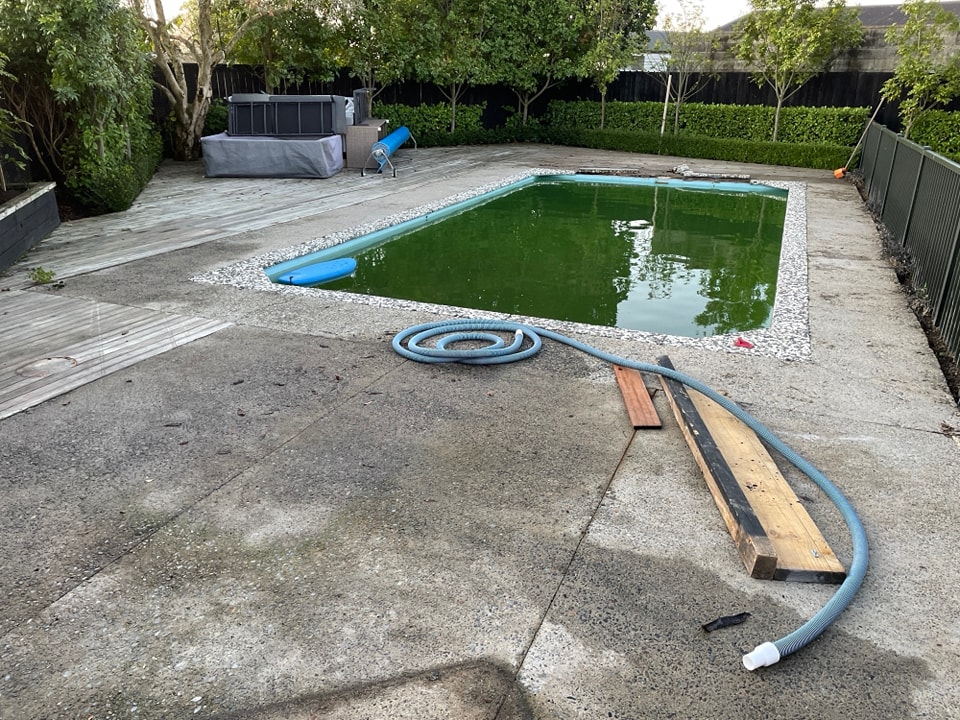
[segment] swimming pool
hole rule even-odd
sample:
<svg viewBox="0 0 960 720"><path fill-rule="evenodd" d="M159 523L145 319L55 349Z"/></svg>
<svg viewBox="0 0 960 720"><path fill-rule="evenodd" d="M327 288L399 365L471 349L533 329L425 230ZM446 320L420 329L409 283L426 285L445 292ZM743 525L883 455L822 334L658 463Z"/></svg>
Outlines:
<svg viewBox="0 0 960 720"><path fill-rule="evenodd" d="M324 289L690 337L751 330L768 326L774 301L787 192L758 184L669 182L646 178L554 174L529 177L498 190L264 270L276 282L299 283L294 275L350 261L356 272L315 285Z"/></svg>
<svg viewBox="0 0 960 720"><path fill-rule="evenodd" d="M768 326L731 335L723 334L696 338L675 336L668 333L597 325L586 322L559 321L547 318L351 293L338 290L291 287L273 283L263 272L267 268L317 252L341 252L346 242L365 236L369 237L405 222L421 222L434 213L453 212L449 209L463 201L480 202L520 181L537 176L571 174L560 170L538 168L518 173L446 198L292 247L263 254L246 261L195 276L194 281L267 291L315 296L330 300L428 312L445 315L517 320L569 333L695 346L707 349L730 350L735 339L741 336L754 345L753 353L792 359L803 359L809 356L809 339L807 315L806 252L806 209L804 183L779 181L765 183L765 187L779 189L787 194L774 309ZM714 189L723 184L710 181L685 181L647 178L645 182L666 185L674 183L686 188Z"/></svg>

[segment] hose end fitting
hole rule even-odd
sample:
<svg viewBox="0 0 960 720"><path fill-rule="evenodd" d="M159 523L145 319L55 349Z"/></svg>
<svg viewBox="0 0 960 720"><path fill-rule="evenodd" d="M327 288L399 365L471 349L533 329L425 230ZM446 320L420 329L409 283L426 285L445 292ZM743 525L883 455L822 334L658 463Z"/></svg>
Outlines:
<svg viewBox="0 0 960 720"><path fill-rule="evenodd" d="M746 669L752 671L760 667L764 667L772 665L778 662L781 658L780 651L773 642L766 642L756 647L752 652L744 655L742 659L743 664Z"/></svg>

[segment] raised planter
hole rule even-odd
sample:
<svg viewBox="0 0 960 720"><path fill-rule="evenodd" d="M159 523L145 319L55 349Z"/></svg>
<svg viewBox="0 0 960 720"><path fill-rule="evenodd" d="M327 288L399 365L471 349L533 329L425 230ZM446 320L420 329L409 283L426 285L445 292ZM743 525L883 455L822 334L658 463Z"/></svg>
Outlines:
<svg viewBox="0 0 960 720"><path fill-rule="evenodd" d="M0 206L0 272L9 267L24 253L45 238L60 222L59 212L54 191L55 182L32 184L26 191Z"/></svg>

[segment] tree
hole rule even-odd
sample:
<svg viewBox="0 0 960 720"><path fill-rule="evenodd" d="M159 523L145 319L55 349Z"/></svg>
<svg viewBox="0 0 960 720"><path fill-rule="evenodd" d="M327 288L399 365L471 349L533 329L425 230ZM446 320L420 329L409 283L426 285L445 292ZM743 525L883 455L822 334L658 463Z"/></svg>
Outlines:
<svg viewBox="0 0 960 720"><path fill-rule="evenodd" d="M753 79L758 86L769 85L777 98L772 139L776 141L778 136L780 113L784 102L797 92L807 81L825 71L836 57L846 49L857 46L862 40L862 27L856 10L846 8L844 0L830 0L825 8L817 9L813 0L751 0L752 12L740 22L735 31L739 37L735 50L736 56L754 68Z"/></svg>
<svg viewBox="0 0 960 720"><path fill-rule="evenodd" d="M939 105L946 105L960 93L960 54L948 55L944 53L945 35L960 32L960 18L937 3L924 0L909 0L901 7L908 20L904 25L890 27L885 36L886 43L896 46L899 60L892 77L884 83L880 95L889 102L900 100L899 112L904 128L904 136L908 137L915 122L923 112Z"/></svg>
<svg viewBox="0 0 960 720"><path fill-rule="evenodd" d="M237 10L240 16L224 37L214 23L215 6L213 0L196 0L196 4L180 18L167 22L161 0L134 0L130 0L142 27L152 45L154 62L164 81L156 83L171 104L174 120L174 157L180 160L194 160L200 155L200 140L204 123L212 98L212 78L215 67L224 61L255 20L268 13L275 6L265 4L270 0L246 0ZM192 94L184 67L184 63L195 63L197 67L196 89Z"/></svg>
<svg viewBox="0 0 960 720"><path fill-rule="evenodd" d="M605 121L605 106L608 87L616 78L622 68L634 62L646 43L646 32L652 25L656 16L655 0L583 0L588 28L587 32L588 48L583 57L583 75L590 78L601 96L601 129Z"/></svg>
<svg viewBox="0 0 960 720"><path fill-rule="evenodd" d="M0 85L0 191L5 193L7 189L7 181L4 169L4 163L10 163L22 170L25 166L26 155L18 142L17 134L21 126L21 121L5 107L3 89ZM7 56L0 52L0 81L6 81L12 84L16 84L16 78L5 70Z"/></svg>
<svg viewBox="0 0 960 720"><path fill-rule="evenodd" d="M346 49L344 63L354 77L359 78L367 90L367 115L371 114L373 100L383 88L412 74L412 63L419 51L420 34L416 27L417 19L416 5L407 0L354 0L342 15L342 32Z"/></svg>
<svg viewBox="0 0 960 720"><path fill-rule="evenodd" d="M580 71L581 39L584 29L584 18L577 0L500 0L493 5L494 15L498 18L493 30L487 37L485 54L498 80L509 87L517 97L523 125L527 124L530 105L546 91Z"/></svg>
<svg viewBox="0 0 960 720"><path fill-rule="evenodd" d="M130 204L155 167L155 159L159 157L158 140L149 123L151 97L149 69L133 14L116 0L35 0L26 4L17 0L0 0L0 43L9 57L8 76L0 80L11 111L20 119L35 165L91 210L116 210Z"/></svg>
<svg viewBox="0 0 960 720"><path fill-rule="evenodd" d="M665 87L669 87L674 106L674 135L678 132L681 106L701 89L713 73L713 53L718 44L716 34L704 32L703 6L687 0L679 0L679 12L666 15L662 23L664 40L656 43L654 49L664 54L665 60L655 75Z"/></svg>
<svg viewBox="0 0 960 720"><path fill-rule="evenodd" d="M267 92L272 92L284 83L297 83L307 78L320 81L331 81L342 64L346 50L337 8L329 2L318 3L314 0L291 0L287 6L273 13L265 14L254 20L240 37L226 61L260 67ZM245 19L244 0L232 0L224 18L218 6L214 21L220 32Z"/></svg>
<svg viewBox="0 0 960 720"><path fill-rule="evenodd" d="M422 78L435 84L451 106L451 133L456 132L456 116L457 106L468 86L491 83L495 76L484 55L485 37L490 30L495 19L487 6L487 0L428 0L419 4L421 15L420 53L415 62L416 73Z"/></svg>

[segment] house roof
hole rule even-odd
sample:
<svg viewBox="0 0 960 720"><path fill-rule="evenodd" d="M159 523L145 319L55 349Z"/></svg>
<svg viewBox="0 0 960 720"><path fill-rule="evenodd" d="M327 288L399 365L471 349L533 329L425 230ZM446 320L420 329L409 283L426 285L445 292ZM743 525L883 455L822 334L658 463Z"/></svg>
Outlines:
<svg viewBox="0 0 960 720"><path fill-rule="evenodd" d="M861 22L864 27L888 27L892 25L901 25L905 23L906 17L901 10L901 4L862 6L858 8ZM941 6L960 17L960 2L942 2ZM742 19L742 17L720 27L720 31L732 31L737 23Z"/></svg>

